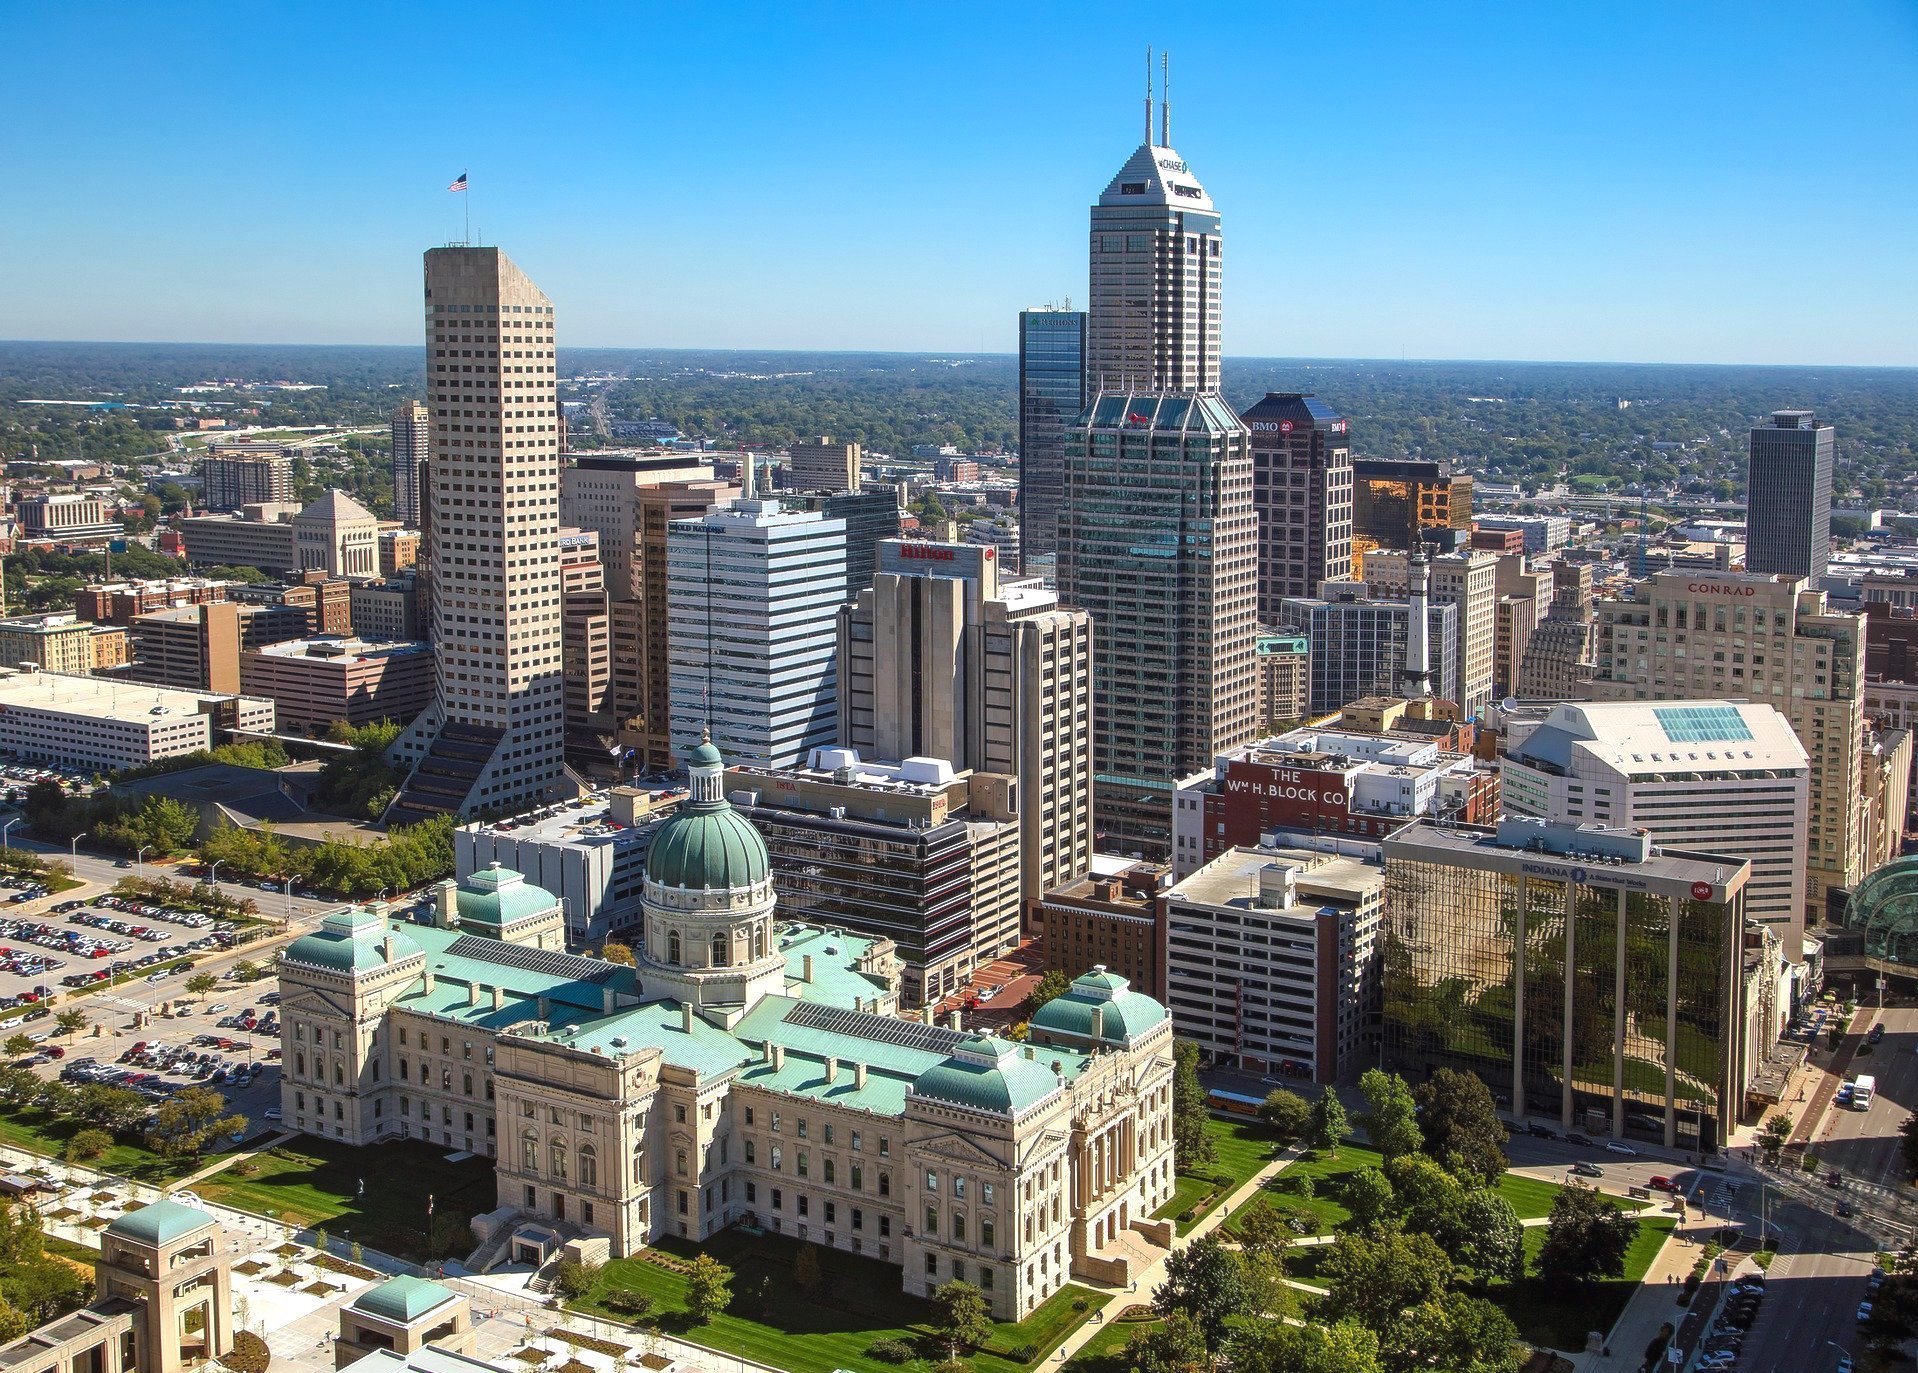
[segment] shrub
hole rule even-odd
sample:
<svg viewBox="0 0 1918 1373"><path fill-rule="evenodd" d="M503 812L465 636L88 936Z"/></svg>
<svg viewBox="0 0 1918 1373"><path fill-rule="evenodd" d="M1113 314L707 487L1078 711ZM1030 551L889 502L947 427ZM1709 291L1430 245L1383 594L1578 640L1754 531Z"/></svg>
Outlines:
<svg viewBox="0 0 1918 1373"><path fill-rule="evenodd" d="M895 1338L886 1338L875 1341L865 1349L866 1356L881 1362L893 1364L905 1364L917 1357L917 1352L910 1342Z"/></svg>
<svg viewBox="0 0 1918 1373"><path fill-rule="evenodd" d="M243 1178L251 1177L257 1175L260 1170L258 1162L250 1158L239 1159L231 1165L228 1170L232 1175Z"/></svg>
<svg viewBox="0 0 1918 1373"><path fill-rule="evenodd" d="M1073 1299L1072 1308L1075 1313L1082 1313L1088 1310L1090 1305L1089 1300L1083 1296Z"/></svg>
<svg viewBox="0 0 1918 1373"><path fill-rule="evenodd" d="M607 1292L601 1300L606 1308L618 1314L635 1318L644 1317L650 1313L654 1305L653 1297L643 1292L624 1288L616 1288Z"/></svg>

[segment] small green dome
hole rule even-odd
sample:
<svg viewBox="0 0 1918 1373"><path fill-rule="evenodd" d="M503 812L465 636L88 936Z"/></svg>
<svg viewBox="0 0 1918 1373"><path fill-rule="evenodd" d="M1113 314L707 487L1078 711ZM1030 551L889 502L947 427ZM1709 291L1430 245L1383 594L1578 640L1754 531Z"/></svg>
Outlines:
<svg viewBox="0 0 1918 1373"><path fill-rule="evenodd" d="M1166 1020L1166 1011L1155 999L1130 989L1128 982L1100 965L1073 981L1067 993L1047 1003L1031 1016L1031 1028L1089 1040L1094 1038L1093 1025L1096 1010L1099 1022L1098 1042L1122 1044Z"/></svg>
<svg viewBox="0 0 1918 1373"><path fill-rule="evenodd" d="M324 917L318 930L294 940L281 954L283 962L347 973L387 966L386 947L389 930L384 919L373 911L349 908ZM422 953L420 946L405 934L394 931L389 934L394 946L394 961Z"/></svg>
<svg viewBox="0 0 1918 1373"><path fill-rule="evenodd" d="M473 932L482 932L486 929L500 930L517 920L549 914L559 906L558 898L544 888L526 882L521 874L496 864L475 872L459 884L455 898L455 909L461 924L482 927Z"/></svg>
<svg viewBox="0 0 1918 1373"><path fill-rule="evenodd" d="M206 1212L172 1201L163 1199L122 1214L107 1225L105 1234L137 1243L155 1246L169 1244L189 1236L215 1223L213 1217Z"/></svg>
<svg viewBox="0 0 1918 1373"><path fill-rule="evenodd" d="M724 800L714 803L694 803L666 822L655 835L646 860L646 877L661 886L699 890L723 890L745 888L765 882L770 874L770 861L764 839L749 821Z"/></svg>
<svg viewBox="0 0 1918 1373"><path fill-rule="evenodd" d="M1025 1056L1021 1047L1006 1040L978 1037L960 1042L946 1060L920 1074L910 1088L911 1097L1003 1115L1015 1115L1040 1102L1060 1087L1060 1080L1048 1067Z"/></svg>
<svg viewBox="0 0 1918 1373"><path fill-rule="evenodd" d="M687 768L714 768L723 766L722 755L709 739L706 739L687 756Z"/></svg>
<svg viewBox="0 0 1918 1373"><path fill-rule="evenodd" d="M390 1279L368 1290L352 1303L353 1309L399 1324L409 1324L455 1298L455 1293L440 1284L417 1277L402 1275Z"/></svg>

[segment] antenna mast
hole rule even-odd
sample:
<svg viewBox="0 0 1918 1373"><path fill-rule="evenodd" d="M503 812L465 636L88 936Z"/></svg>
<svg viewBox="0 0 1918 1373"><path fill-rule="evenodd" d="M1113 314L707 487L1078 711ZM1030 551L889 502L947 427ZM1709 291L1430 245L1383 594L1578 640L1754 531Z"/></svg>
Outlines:
<svg viewBox="0 0 1918 1373"><path fill-rule="evenodd" d="M1145 106L1145 141L1148 146L1152 145L1153 83L1151 65L1152 48L1149 44L1146 51L1145 71L1146 77Z"/></svg>
<svg viewBox="0 0 1918 1373"><path fill-rule="evenodd" d="M1161 128L1160 145L1170 147L1169 124L1170 101L1169 96L1169 54L1162 51L1161 114Z"/></svg>

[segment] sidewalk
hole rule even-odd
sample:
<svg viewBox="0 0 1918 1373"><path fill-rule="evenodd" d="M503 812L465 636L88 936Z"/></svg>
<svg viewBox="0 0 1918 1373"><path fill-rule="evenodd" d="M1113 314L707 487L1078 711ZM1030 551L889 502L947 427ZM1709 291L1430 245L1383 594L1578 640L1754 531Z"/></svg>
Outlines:
<svg viewBox="0 0 1918 1373"><path fill-rule="evenodd" d="M1695 1265L1706 1237L1724 1223L1722 1219L1704 1220L1693 1213L1695 1219L1675 1228L1606 1338L1610 1356L1598 1351L1573 1357L1578 1373L1638 1373L1644 1362L1646 1349L1667 1323L1676 1335L1693 1309L1708 1311L1716 1304L1717 1285L1711 1282L1702 1283L1690 1307L1676 1304L1685 1280Z"/></svg>

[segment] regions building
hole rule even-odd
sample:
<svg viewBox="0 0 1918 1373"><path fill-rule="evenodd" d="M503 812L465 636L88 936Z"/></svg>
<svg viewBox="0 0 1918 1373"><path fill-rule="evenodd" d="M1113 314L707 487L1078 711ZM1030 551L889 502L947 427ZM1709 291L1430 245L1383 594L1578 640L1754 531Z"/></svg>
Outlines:
<svg viewBox="0 0 1918 1373"><path fill-rule="evenodd" d="M1345 835L1376 841L1419 817L1474 823L1490 822L1500 812L1498 776L1467 752L1447 747L1445 741L1395 734L1306 727L1220 754L1212 769L1182 780L1175 797L1173 874L1180 880L1236 847L1256 847L1273 835Z"/></svg>
<svg viewBox="0 0 1918 1373"><path fill-rule="evenodd" d="M1385 913L1383 864L1338 853L1275 847L1230 848L1164 892L1167 962L1167 1005L1178 1035L1193 1042L1216 1062L1250 1072L1302 1077L1329 1088L1376 1064L1379 1027L1380 949Z"/></svg>
<svg viewBox="0 0 1918 1373"><path fill-rule="evenodd" d="M967 983L974 971L1018 947L1021 921L1021 829L1014 803L1017 782L1008 775L957 769L944 759L909 757L898 763L866 762L851 748L815 749L804 768L733 767L726 780L733 800L766 837L784 909L810 923L840 926L888 940L898 950L907 1005L932 1004Z"/></svg>
<svg viewBox="0 0 1918 1373"><path fill-rule="evenodd" d="M275 726L273 701L229 694L179 690L118 680L32 671L0 674L0 755L105 773L144 766L155 760L209 749L234 734L271 735Z"/></svg>
<svg viewBox="0 0 1918 1373"><path fill-rule="evenodd" d="M1690 700L1666 705L1628 702L1561 705L1500 760L1500 792L1507 813L1567 824L1639 829L1663 847L1723 853L1749 861L1752 871L1745 889L1747 918L1774 926L1782 946L1791 947L1803 939L1809 759L1786 718L1769 704Z"/></svg>
<svg viewBox="0 0 1918 1373"><path fill-rule="evenodd" d="M906 1293L924 1295L957 1278L976 1285L999 1319L1024 1317L1076 1275L1128 1283L1172 1233L1152 1215L1173 1196L1171 1024L1159 1003L1096 968L1033 1017L1025 1046L897 1017L895 957L888 941L798 922L776 907L773 861L756 829L724 799L720 755L707 744L689 754L692 802L654 836L644 875L645 938L633 967L575 957L550 946L562 929L558 900L500 868L443 886L429 924L408 924L374 909L338 911L280 956L284 1125L358 1146L405 1136L495 1159L498 1209L478 1220L483 1260L543 1258L569 1239L603 1240L612 1255L629 1256L667 1236L696 1243L740 1222L898 1266Z"/></svg>
<svg viewBox="0 0 1918 1373"><path fill-rule="evenodd" d="M96 645L96 626L70 613L51 612L43 614L0 619L0 666L15 667L31 664L47 671L75 675L89 675L99 663Z"/></svg>
<svg viewBox="0 0 1918 1373"><path fill-rule="evenodd" d="M1454 473L1448 463L1409 459L1358 459L1352 462L1354 535L1363 537L1370 548L1411 549L1419 547L1427 530L1469 530L1471 526L1472 477Z"/></svg>
<svg viewBox="0 0 1918 1373"><path fill-rule="evenodd" d="M1865 742L1863 702L1866 631L1864 615L1833 611L1823 593L1790 576L1659 573L1635 585L1629 598L1598 602L1597 676L1581 694L1600 700L1656 701L1742 698L1773 705L1789 719L1811 763L1807 915L1821 918L1831 887L1851 887L1865 875L1870 836L1860 768ZM1798 962L1803 949L1787 940L1787 956Z"/></svg>
<svg viewBox="0 0 1918 1373"><path fill-rule="evenodd" d="M338 720L357 726L383 721L406 722L424 709L433 692L434 669L431 647L421 642L370 642L356 637L326 637L282 642L247 651L239 659L240 686L248 694L272 698L276 703L280 727L320 734Z"/></svg>
<svg viewBox="0 0 1918 1373"><path fill-rule="evenodd" d="M430 462L432 428L431 417L426 405L416 400L401 402L395 409L391 419L391 437L395 517L408 529L418 529L422 520L425 497L422 481L422 466ZM388 575L395 569L382 567L382 571Z"/></svg>
<svg viewBox="0 0 1918 1373"><path fill-rule="evenodd" d="M1479 1077L1514 1117L1691 1152L1719 1153L1739 1120L1753 1069L1747 1005L1757 986L1745 958L1747 862L1724 854L1658 850L1644 832L1508 818L1494 830L1415 823L1384 839L1387 917L1383 953L1384 1066L1419 1081L1443 1066Z"/></svg>

